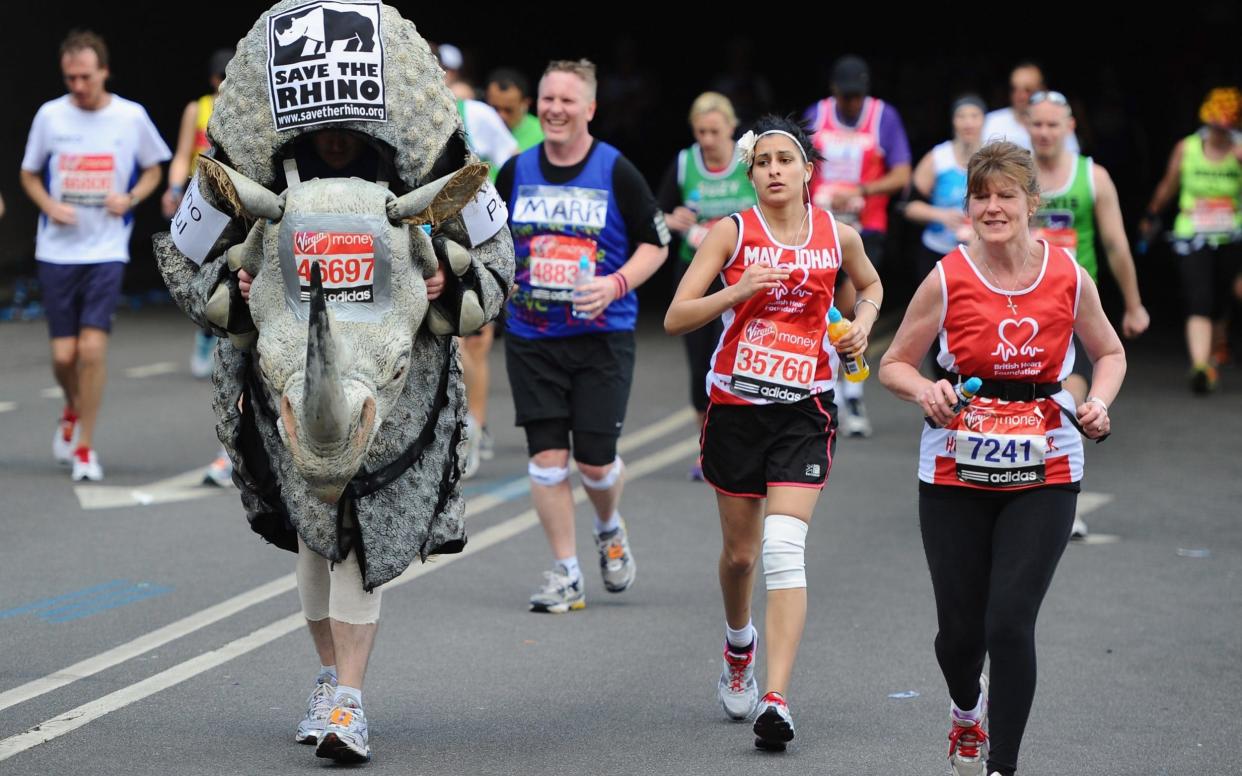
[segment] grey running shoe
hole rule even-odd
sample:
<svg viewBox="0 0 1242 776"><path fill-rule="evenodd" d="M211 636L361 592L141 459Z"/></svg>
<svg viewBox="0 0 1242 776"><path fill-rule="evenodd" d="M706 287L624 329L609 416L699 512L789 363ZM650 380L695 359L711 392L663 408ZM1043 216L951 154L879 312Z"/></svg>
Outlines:
<svg viewBox="0 0 1242 776"><path fill-rule="evenodd" d="M863 399L846 399L842 407L842 424L847 435L851 437L869 438L873 431Z"/></svg>
<svg viewBox="0 0 1242 776"><path fill-rule="evenodd" d="M473 478L479 470L481 459L481 436L479 427L472 417L468 414L464 430L466 438L466 454L461 476L464 481Z"/></svg>
<svg viewBox="0 0 1242 776"><path fill-rule="evenodd" d="M1080 517L1075 516L1072 527L1070 538L1074 540L1085 540L1089 534L1087 524Z"/></svg>
<svg viewBox="0 0 1242 776"><path fill-rule="evenodd" d="M599 552L601 572L605 588L608 592L617 593L623 592L631 586L635 577L636 568L630 548L625 524L622 519L620 526L612 531L596 535L595 540Z"/></svg>
<svg viewBox="0 0 1242 776"><path fill-rule="evenodd" d="M543 572L544 580L543 586L530 597L531 611L559 614L574 610L584 609L586 605L582 579L580 575L572 577L565 573L565 569L558 564L553 570Z"/></svg>
<svg viewBox="0 0 1242 776"><path fill-rule="evenodd" d="M362 763L371 760L371 752L368 742L368 728L364 713L359 703L350 696L343 696L341 702L336 704L331 710L315 751L317 757L332 759L339 763Z"/></svg>
<svg viewBox="0 0 1242 776"><path fill-rule="evenodd" d="M307 710L304 719L299 723L295 736L295 742L312 745L316 744L324 728L328 717L334 705L334 698L336 685L328 679L329 676L322 676L307 700Z"/></svg>
<svg viewBox="0 0 1242 776"><path fill-rule="evenodd" d="M485 424L481 430L480 438L479 453L481 460L486 461L494 460L495 454L495 445L494 440L487 426Z"/></svg>
<svg viewBox="0 0 1242 776"><path fill-rule="evenodd" d="M988 696L988 681L986 675L981 675L979 682L983 713L977 720L960 715L955 707L951 709L951 728L948 736L950 744L948 754L951 776L984 776L988 750L987 735L983 728L986 723Z"/></svg>
<svg viewBox="0 0 1242 776"><path fill-rule="evenodd" d="M780 693L768 692L759 703L759 712L754 723L753 730L756 737L755 744L757 748L773 751L784 751L787 745L794 737L794 726L787 703Z"/></svg>
<svg viewBox="0 0 1242 776"><path fill-rule="evenodd" d="M727 642L724 649L722 671L718 684L718 698L727 716L732 720L745 720L754 710L759 698L757 683L754 677L754 667L757 650L757 639L748 650L736 652Z"/></svg>

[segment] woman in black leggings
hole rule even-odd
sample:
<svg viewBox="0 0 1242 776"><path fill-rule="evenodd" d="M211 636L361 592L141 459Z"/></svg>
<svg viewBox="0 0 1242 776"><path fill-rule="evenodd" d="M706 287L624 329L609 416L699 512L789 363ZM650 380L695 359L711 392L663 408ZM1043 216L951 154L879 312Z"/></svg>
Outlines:
<svg viewBox="0 0 1242 776"><path fill-rule="evenodd" d="M1103 312L1095 286L1068 252L1032 238L1027 225L1040 200L1030 152L1004 141L982 147L968 164L967 207L976 238L944 256L917 290L880 368L880 380L898 396L919 405L928 421L923 430L919 470L919 520L937 607L936 654L951 697L949 760L956 776L1014 775L1021 740L1034 695L1036 672L1034 628L1039 608L1069 537L1082 473L1083 449L1080 433L1097 440L1110 433L1109 409L1125 374L1125 351ZM943 344L937 363L957 379L982 378L983 388L965 409L959 408L953 381L923 378L917 367L936 338ZM1077 408L1061 384L1074 365L1073 335L1077 333L1095 367L1089 398ZM983 672L985 657L991 660L990 682Z"/></svg>

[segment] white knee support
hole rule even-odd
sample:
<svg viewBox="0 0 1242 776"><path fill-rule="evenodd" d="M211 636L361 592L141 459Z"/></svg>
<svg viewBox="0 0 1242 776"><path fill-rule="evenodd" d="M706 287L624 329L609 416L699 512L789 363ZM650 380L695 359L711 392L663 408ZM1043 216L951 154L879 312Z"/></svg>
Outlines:
<svg viewBox="0 0 1242 776"><path fill-rule="evenodd" d="M528 463L528 474L534 483L540 485L547 487L553 487L565 481L569 475L569 471L568 467L541 467L532 460Z"/></svg>
<svg viewBox="0 0 1242 776"><path fill-rule="evenodd" d="M343 561L334 564L307 547L299 535L299 549L296 570L298 590L305 619L312 621L320 621L328 618L351 624L368 624L378 622L382 597L382 587L369 593L364 590L356 551L352 551Z"/></svg>
<svg viewBox="0 0 1242 776"><path fill-rule="evenodd" d="M762 547L762 556L767 590L806 588L805 561L805 540L809 525L800 519L786 515L773 514L765 517Z"/></svg>
<svg viewBox="0 0 1242 776"><path fill-rule="evenodd" d="M605 476L599 479L593 479L588 477L580 471L581 480L584 487L592 490L601 491L610 489L619 479L623 470L623 463L618 455L614 461L611 468Z"/></svg>

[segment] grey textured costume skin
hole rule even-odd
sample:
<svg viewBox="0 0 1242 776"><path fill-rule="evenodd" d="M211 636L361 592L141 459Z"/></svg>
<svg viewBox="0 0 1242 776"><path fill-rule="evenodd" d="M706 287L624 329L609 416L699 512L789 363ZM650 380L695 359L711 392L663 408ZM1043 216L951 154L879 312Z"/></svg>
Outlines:
<svg viewBox="0 0 1242 776"><path fill-rule="evenodd" d="M345 449L308 450L301 393L305 379L308 327L286 307L277 251L279 221L250 216L224 188L204 183L201 194L219 209L236 216L200 268L178 250L167 232L154 237L159 268L177 304L197 324L225 334L221 321L207 322L207 303L219 286L236 283L223 251L256 233L234 252L234 263L256 274L249 303L259 340L252 351L242 337L219 340L214 378L218 436L232 459L244 509L251 520L277 508L259 494L269 483L255 481L255 461L244 460L238 447L243 418L237 404L254 369L261 378L267 411L251 414L293 526L309 548L335 562L357 549L368 591L400 575L416 557L425 560L436 548L465 541L464 508L460 484L465 406L457 341L428 331L425 279L435 272L437 257L423 229L387 217L395 195L375 184L354 179L304 181L279 196L285 213L353 213L383 217L390 227L375 239L387 240L393 257L392 307L380 323L332 321L331 327L350 425L347 436L362 440L355 456ZM381 6L388 122L334 122L325 128L354 130L392 148L402 190L425 185L435 163L463 127L438 65L413 25L388 6ZM269 107L265 38L268 15L306 4L304 0L284 0L264 14L237 47L237 55L229 65L208 130L215 152L243 175L270 190L277 182L281 152L291 140L325 125L275 132ZM435 437L414 465L385 487L342 508L324 500L336 486L349 480L359 459L364 473L379 470L403 454L432 418L437 390L447 369L448 405L435 419ZM470 263L463 279L475 290L487 321L497 316L514 273L512 240L506 227L470 252ZM471 245L459 218L435 222L435 232L465 246ZM362 407L371 400L376 417L368 432ZM282 399L289 402L282 422ZM402 363L404 375L392 380Z"/></svg>

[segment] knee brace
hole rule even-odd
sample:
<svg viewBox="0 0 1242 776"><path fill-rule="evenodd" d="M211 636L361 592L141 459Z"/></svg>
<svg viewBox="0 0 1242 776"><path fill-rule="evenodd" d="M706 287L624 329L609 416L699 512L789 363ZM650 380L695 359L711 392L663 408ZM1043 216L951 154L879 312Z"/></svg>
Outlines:
<svg viewBox="0 0 1242 776"><path fill-rule="evenodd" d="M805 563L805 540L809 524L793 516L775 514L765 517L762 545L762 556L767 590L806 588Z"/></svg>
<svg viewBox="0 0 1242 776"><path fill-rule="evenodd" d="M532 481L536 484L548 487L553 487L565 481L569 475L569 467L544 467L537 465L533 460L528 463L528 473Z"/></svg>
<svg viewBox="0 0 1242 776"><path fill-rule="evenodd" d="M614 460L611 468L601 479L593 479L588 477L580 471L581 480L584 487L592 490L601 491L607 490L614 486L620 477L623 470L623 463L618 455Z"/></svg>

